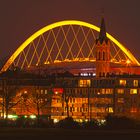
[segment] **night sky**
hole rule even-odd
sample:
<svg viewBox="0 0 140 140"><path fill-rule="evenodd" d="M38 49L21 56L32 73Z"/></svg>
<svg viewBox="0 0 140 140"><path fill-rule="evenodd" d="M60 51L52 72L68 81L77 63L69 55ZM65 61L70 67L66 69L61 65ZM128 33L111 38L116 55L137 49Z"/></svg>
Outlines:
<svg viewBox="0 0 140 140"><path fill-rule="evenodd" d="M100 26L101 14L102 9L104 9L104 16L105 18L107 31L117 39L133 53L140 62L140 53L139 55L140 47L140 0L0 0L0 59L4 58L11 54L31 35L38 30L45 26L55 22L67 19L72 19L85 21L91 23L95 25Z"/></svg>

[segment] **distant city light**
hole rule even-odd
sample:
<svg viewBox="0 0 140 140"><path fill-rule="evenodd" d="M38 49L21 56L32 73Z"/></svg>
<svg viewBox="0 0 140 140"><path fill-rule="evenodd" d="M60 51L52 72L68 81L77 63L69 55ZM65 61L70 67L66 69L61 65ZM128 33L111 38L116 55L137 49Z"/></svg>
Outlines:
<svg viewBox="0 0 140 140"><path fill-rule="evenodd" d="M85 122L88 122L88 119L85 119Z"/></svg>
<svg viewBox="0 0 140 140"><path fill-rule="evenodd" d="M57 123L59 120L58 119L54 119L54 123Z"/></svg>
<svg viewBox="0 0 140 140"><path fill-rule="evenodd" d="M100 119L102 120L97 120L99 126L103 125L107 122L106 121L105 119Z"/></svg>
<svg viewBox="0 0 140 140"><path fill-rule="evenodd" d="M53 92L56 94L60 93L61 95L63 92L63 88L53 88Z"/></svg>
<svg viewBox="0 0 140 140"><path fill-rule="evenodd" d="M24 115L24 118L27 118L27 115Z"/></svg>
<svg viewBox="0 0 140 140"><path fill-rule="evenodd" d="M27 92L25 89L24 93L26 94Z"/></svg>
<svg viewBox="0 0 140 140"><path fill-rule="evenodd" d="M126 62L127 65L131 63L132 62L128 59Z"/></svg>
<svg viewBox="0 0 140 140"><path fill-rule="evenodd" d="M36 115L30 115L31 120L32 119L36 119Z"/></svg>
<svg viewBox="0 0 140 140"><path fill-rule="evenodd" d="M93 76L96 76L96 73L93 73Z"/></svg>
<svg viewBox="0 0 140 140"><path fill-rule="evenodd" d="M81 73L80 76L96 76L96 73Z"/></svg>
<svg viewBox="0 0 140 140"><path fill-rule="evenodd" d="M18 115L13 114L15 115L9 114L8 117L8 119L17 119L18 117ZM6 118L6 115L4 115L4 118Z"/></svg>

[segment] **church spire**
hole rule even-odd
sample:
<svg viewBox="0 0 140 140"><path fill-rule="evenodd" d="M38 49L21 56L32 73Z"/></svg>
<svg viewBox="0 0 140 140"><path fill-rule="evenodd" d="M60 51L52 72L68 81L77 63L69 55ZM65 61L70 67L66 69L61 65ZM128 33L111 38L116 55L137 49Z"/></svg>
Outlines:
<svg viewBox="0 0 140 140"><path fill-rule="evenodd" d="M108 40L106 36L106 30L105 21L103 17L102 18L101 23L99 36L98 41L100 41L101 45L105 39L106 43L107 43Z"/></svg>
<svg viewBox="0 0 140 140"><path fill-rule="evenodd" d="M103 19L102 17L100 30L99 37L99 39L105 39L106 37L106 30L104 17Z"/></svg>
<svg viewBox="0 0 140 140"><path fill-rule="evenodd" d="M102 18L101 23L100 32L97 40L96 41L95 51L96 57L96 76L98 77L103 76L103 77L108 75L109 72L110 74L110 42L106 35L106 31L104 18Z"/></svg>

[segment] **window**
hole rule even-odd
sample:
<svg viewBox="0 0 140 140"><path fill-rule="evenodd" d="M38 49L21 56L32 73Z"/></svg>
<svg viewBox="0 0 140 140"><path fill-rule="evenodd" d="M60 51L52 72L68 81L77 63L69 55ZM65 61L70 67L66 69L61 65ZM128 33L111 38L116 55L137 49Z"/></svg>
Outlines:
<svg viewBox="0 0 140 140"><path fill-rule="evenodd" d="M101 93L104 94L105 94L105 89L101 89Z"/></svg>
<svg viewBox="0 0 140 140"><path fill-rule="evenodd" d="M79 93L78 92L78 89L75 88L75 94Z"/></svg>
<svg viewBox="0 0 140 140"><path fill-rule="evenodd" d="M133 80L133 85L134 87L138 87L138 80Z"/></svg>
<svg viewBox="0 0 140 140"><path fill-rule="evenodd" d="M130 94L137 94L137 89L130 89Z"/></svg>
<svg viewBox="0 0 140 140"><path fill-rule="evenodd" d="M106 94L113 94L113 89L106 89Z"/></svg>
<svg viewBox="0 0 140 140"><path fill-rule="evenodd" d="M113 113L113 107L107 107L106 109L105 107L105 112L109 113Z"/></svg>
<svg viewBox="0 0 140 140"><path fill-rule="evenodd" d="M79 86L82 87L90 87L91 83L91 81L89 80L80 80L79 82Z"/></svg>
<svg viewBox="0 0 140 140"><path fill-rule="evenodd" d="M45 94L47 94L47 90L45 88Z"/></svg>
<svg viewBox="0 0 140 140"><path fill-rule="evenodd" d="M85 108L83 108L83 112L85 112Z"/></svg>
<svg viewBox="0 0 140 140"><path fill-rule="evenodd" d="M113 107L109 107L108 110L109 113L113 113Z"/></svg>
<svg viewBox="0 0 140 140"><path fill-rule="evenodd" d="M113 89L108 88L106 89L101 89L101 95L102 94L113 94ZM97 94L100 93L100 91L98 91Z"/></svg>
<svg viewBox="0 0 140 140"><path fill-rule="evenodd" d="M52 89L55 94L59 94L57 93L62 94L63 92L63 88L54 88Z"/></svg>
<svg viewBox="0 0 140 140"><path fill-rule="evenodd" d="M41 94L43 94L43 90L41 88Z"/></svg>
<svg viewBox="0 0 140 140"><path fill-rule="evenodd" d="M117 93L120 94L124 94L124 89L117 89Z"/></svg>
<svg viewBox="0 0 140 140"><path fill-rule="evenodd" d="M71 113L73 108L72 107L68 108L71 110L69 110Z"/></svg>
<svg viewBox="0 0 140 140"><path fill-rule="evenodd" d="M118 98L117 102L120 103L124 103L124 98Z"/></svg>
<svg viewBox="0 0 140 140"><path fill-rule="evenodd" d="M98 60L100 60L101 56L100 50L98 53Z"/></svg>
<svg viewBox="0 0 140 140"><path fill-rule="evenodd" d="M72 98L71 99L70 97L69 102L72 103Z"/></svg>
<svg viewBox="0 0 140 140"><path fill-rule="evenodd" d="M126 86L126 80L120 80L119 83L121 86Z"/></svg>
<svg viewBox="0 0 140 140"><path fill-rule="evenodd" d="M131 113L136 113L137 112L137 108L136 107L132 107L130 110Z"/></svg>
<svg viewBox="0 0 140 140"><path fill-rule="evenodd" d="M119 113L123 113L125 111L124 108L120 107L122 108L117 108L117 110Z"/></svg>
<svg viewBox="0 0 140 140"><path fill-rule="evenodd" d="M88 101L88 99L87 98L83 98L83 103L87 103Z"/></svg>
<svg viewBox="0 0 140 140"><path fill-rule="evenodd" d="M75 112L75 107L73 107L73 112Z"/></svg>
<svg viewBox="0 0 140 140"><path fill-rule="evenodd" d="M0 90L4 89L2 88L3 86L3 84L1 80L0 83Z"/></svg>
<svg viewBox="0 0 140 140"><path fill-rule="evenodd" d="M73 98L73 103L75 103L75 98Z"/></svg>
<svg viewBox="0 0 140 140"><path fill-rule="evenodd" d="M103 50L103 60L105 60L105 52Z"/></svg>
<svg viewBox="0 0 140 140"><path fill-rule="evenodd" d="M82 98L77 98L77 103L82 103Z"/></svg>
<svg viewBox="0 0 140 140"><path fill-rule="evenodd" d="M77 107L77 112L79 112L79 107Z"/></svg>
<svg viewBox="0 0 140 140"><path fill-rule="evenodd" d="M24 93L25 94L28 92L25 90Z"/></svg>

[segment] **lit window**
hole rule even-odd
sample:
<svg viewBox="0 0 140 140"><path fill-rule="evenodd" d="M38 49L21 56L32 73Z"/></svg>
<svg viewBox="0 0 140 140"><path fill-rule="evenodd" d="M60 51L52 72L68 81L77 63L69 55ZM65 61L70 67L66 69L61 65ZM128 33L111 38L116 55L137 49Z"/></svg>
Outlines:
<svg viewBox="0 0 140 140"><path fill-rule="evenodd" d="M47 90L45 88L45 94L47 94Z"/></svg>
<svg viewBox="0 0 140 140"><path fill-rule="evenodd" d="M77 107L77 112L79 112L79 107Z"/></svg>
<svg viewBox="0 0 140 140"><path fill-rule="evenodd" d="M124 98L118 98L117 102L120 103L124 103Z"/></svg>
<svg viewBox="0 0 140 140"><path fill-rule="evenodd" d="M26 94L27 92L25 89L24 93Z"/></svg>
<svg viewBox="0 0 140 140"><path fill-rule="evenodd" d="M130 110L131 113L136 113L137 112L137 108L136 107L132 107Z"/></svg>
<svg viewBox="0 0 140 140"><path fill-rule="evenodd" d="M113 94L113 89L106 89L106 94Z"/></svg>
<svg viewBox="0 0 140 140"><path fill-rule="evenodd" d="M81 108L83 107L80 107L80 111L81 113L83 109Z"/></svg>
<svg viewBox="0 0 140 140"><path fill-rule="evenodd" d="M73 98L73 103L75 103L75 98Z"/></svg>
<svg viewBox="0 0 140 140"><path fill-rule="evenodd" d="M43 94L43 90L41 90L41 94Z"/></svg>
<svg viewBox="0 0 140 140"><path fill-rule="evenodd" d="M106 88L108 89L101 89L101 94L113 94L113 89L112 89ZM97 94L100 94L100 92L97 92Z"/></svg>
<svg viewBox="0 0 140 140"><path fill-rule="evenodd" d="M124 94L124 89L117 89L117 93L120 94Z"/></svg>
<svg viewBox="0 0 140 140"><path fill-rule="evenodd" d="M73 106L73 112L75 112L75 108Z"/></svg>
<svg viewBox="0 0 140 140"><path fill-rule="evenodd" d="M79 82L79 86L82 87L90 87L91 83L91 81L89 80L80 80Z"/></svg>
<svg viewBox="0 0 140 140"><path fill-rule="evenodd" d="M105 108L101 108L103 107L99 108L95 111L99 113L104 113L105 112Z"/></svg>
<svg viewBox="0 0 140 140"><path fill-rule="evenodd" d="M130 89L130 94L137 94L137 89Z"/></svg>
<svg viewBox="0 0 140 140"><path fill-rule="evenodd" d="M69 102L72 103L72 98L70 98Z"/></svg>
<svg viewBox="0 0 140 140"><path fill-rule="evenodd" d="M113 108L111 107L109 107L108 111L110 112L108 113L113 113Z"/></svg>
<svg viewBox="0 0 140 140"><path fill-rule="evenodd" d="M126 86L126 80L120 80L119 82L121 86Z"/></svg>
<svg viewBox="0 0 140 140"><path fill-rule="evenodd" d="M133 85L134 87L138 87L138 80L133 80Z"/></svg>
<svg viewBox="0 0 140 140"><path fill-rule="evenodd" d="M104 94L105 94L105 89L101 89L101 93Z"/></svg>

